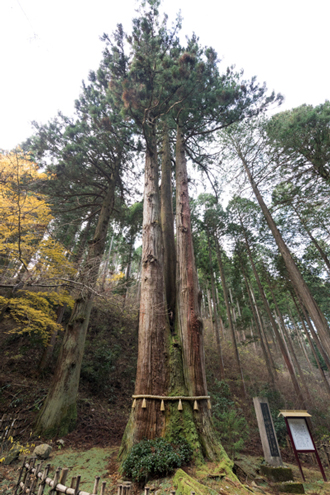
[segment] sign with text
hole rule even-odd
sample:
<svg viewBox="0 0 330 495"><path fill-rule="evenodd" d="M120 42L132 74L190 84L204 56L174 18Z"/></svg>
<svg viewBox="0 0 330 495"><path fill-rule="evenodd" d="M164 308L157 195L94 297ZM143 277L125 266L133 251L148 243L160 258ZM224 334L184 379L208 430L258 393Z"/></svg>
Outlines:
<svg viewBox="0 0 330 495"><path fill-rule="evenodd" d="M255 411L256 413L259 431L262 445L265 459L270 465L275 467L282 466L282 461L277 439L272 417L268 401L266 398L257 397L253 398Z"/></svg>
<svg viewBox="0 0 330 495"><path fill-rule="evenodd" d="M292 437L295 447L297 451L314 451L315 449L308 429L305 418L288 418L288 422L291 432Z"/></svg>
<svg viewBox="0 0 330 495"><path fill-rule="evenodd" d="M292 445L296 459L303 481L305 481L305 477L303 472L298 453L303 453L314 452L324 481L327 481L325 473L314 442L308 422L311 415L305 410L281 410L278 416L283 416Z"/></svg>

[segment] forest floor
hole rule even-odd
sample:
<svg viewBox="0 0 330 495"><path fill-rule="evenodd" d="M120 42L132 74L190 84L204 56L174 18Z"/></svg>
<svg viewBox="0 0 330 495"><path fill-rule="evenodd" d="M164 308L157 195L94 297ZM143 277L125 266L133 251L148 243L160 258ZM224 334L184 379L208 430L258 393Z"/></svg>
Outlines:
<svg viewBox="0 0 330 495"><path fill-rule="evenodd" d="M180 469L176 476L167 477L155 480L149 480L148 484L151 494L160 495L169 495L172 490L178 490L178 478L181 472L183 477L187 474L188 486L189 487L189 478L200 483L200 494L196 485L192 486L197 495L215 494L228 495L246 495L250 493L257 493L267 495L273 495L278 493L278 486L266 480L259 472L260 462L260 457L240 455L235 462L240 469L237 475L241 483L235 482L227 477L216 477L211 475L215 466L210 462L201 468L191 467L184 467L184 474ZM118 484L121 480L118 470L117 455L119 447L94 447L90 449L63 448L59 449L55 445L49 459L43 462L51 464L50 476L52 475L57 467L68 467L70 477L81 475L80 489L88 492L92 492L95 476L101 476L101 481L106 481L106 493L110 495L116 495ZM321 475L316 466L304 464L303 469L306 480L304 484L305 493L311 495L330 495L330 482L323 482ZM0 466L0 495L6 495L12 494L18 476L18 472L22 461L18 460L9 466ZM292 469L295 482L301 482L299 470L296 465L289 463L284 464ZM143 487L133 484L132 486L131 495L139 495L144 493ZM327 478L330 479L330 469L326 469ZM188 487L187 495L191 495ZM176 493L184 494L180 490Z"/></svg>
<svg viewBox="0 0 330 495"><path fill-rule="evenodd" d="M127 325L114 332L108 331L109 319L104 317L105 335L97 333L92 325L90 341L86 345L85 360L86 364L79 389L77 429L63 438L64 447L58 445L55 438L50 443L53 448L49 462L53 471L58 467L68 467L70 477L80 474L82 478L81 489L85 491L92 490L95 476L100 476L102 480L107 482L107 494L114 495L117 491L117 487L120 476L116 459L120 443L131 408L136 362L136 333L134 325ZM44 439L34 437L32 431L33 424L40 410L47 393L52 374L50 370L42 375L37 373L37 364L40 358L40 347L31 345L29 337L9 336L0 332L1 359L0 364L0 418L5 414L10 416L21 415L24 419L18 439L23 446L32 453L35 445L43 443ZM241 495L251 493L274 494L278 492L276 487L265 480L258 472L263 455L251 399L244 403L234 375L227 378L230 383L231 398L245 414L250 428L250 434L242 451L236 455L235 461L237 465L236 472L241 484L231 481L228 477L212 476L215 466L208 462L203 469L188 467L178 471L176 476L157 480L150 480L148 485L153 488L151 495L167 495L172 490L177 490L181 477L186 475L199 482L198 489L190 487L188 478L185 495L190 495L190 491L195 491L196 495ZM306 478L305 492L311 495L330 495L330 483L324 483L317 466L311 464L311 458L306 455L303 461L303 467ZM0 495L12 494L18 474L18 470L22 461L18 460L8 466L0 465ZM107 338L109 349L119 348L114 363L110 363L111 368L104 370L95 366L104 361L105 343ZM293 469L295 481L300 482L300 475L292 452L287 446L281 449L283 461ZM255 381L260 374L265 383L264 373L258 373L259 363L255 362L247 354L248 368ZM209 352L212 359L208 360L209 382L216 375L213 355ZM134 485L131 495L140 495L142 491L141 487ZM330 469L325 466L328 479L330 479ZM100 326L100 317L94 324ZM230 370L230 362L226 366ZM0 444L0 460L2 455Z"/></svg>

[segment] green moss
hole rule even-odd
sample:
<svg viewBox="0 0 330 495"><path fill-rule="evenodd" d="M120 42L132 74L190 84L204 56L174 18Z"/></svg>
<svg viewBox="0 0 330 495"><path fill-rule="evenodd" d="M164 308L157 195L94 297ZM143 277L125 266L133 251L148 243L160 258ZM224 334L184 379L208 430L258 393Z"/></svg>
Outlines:
<svg viewBox="0 0 330 495"><path fill-rule="evenodd" d="M193 490L196 495L216 495L217 492L208 487L201 484L197 481L191 477L181 469L178 469L173 479L173 483L176 487L176 495L190 495Z"/></svg>
<svg viewBox="0 0 330 495"><path fill-rule="evenodd" d="M280 492L289 493L300 494L304 494L305 492L304 487L302 483L294 482L287 482L276 485L276 487Z"/></svg>
<svg viewBox="0 0 330 495"><path fill-rule="evenodd" d="M261 466L260 469L262 474L267 477L270 481L277 482L281 482L293 480L293 476L292 469L284 467Z"/></svg>
<svg viewBox="0 0 330 495"><path fill-rule="evenodd" d="M77 419L77 411L76 402L67 407L61 409L56 419L56 423L52 425L48 426L43 424L42 419L43 410L42 408L39 418L42 420L36 423L35 433L41 435L45 438L51 438L64 436L71 432L75 428Z"/></svg>

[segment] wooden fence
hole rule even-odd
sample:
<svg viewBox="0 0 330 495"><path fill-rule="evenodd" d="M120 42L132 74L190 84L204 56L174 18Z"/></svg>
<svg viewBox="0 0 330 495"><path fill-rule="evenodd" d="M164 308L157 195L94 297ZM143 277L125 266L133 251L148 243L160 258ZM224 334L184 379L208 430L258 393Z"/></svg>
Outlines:
<svg viewBox="0 0 330 495"><path fill-rule="evenodd" d="M31 458L28 462L26 456L21 466L17 483L15 488L14 495L26 494L27 495L43 495L47 486L51 488L49 495L59 495L63 493L69 495L97 495L100 482L100 476L95 477L94 487L92 493L79 490L81 476L72 477L70 487L66 486L66 482L68 474L68 468L57 468L54 474L54 478L49 477L50 463L43 469L41 463L36 464L37 458ZM131 482L119 482L117 495L130 495L131 491ZM105 495L106 482L102 482L99 495ZM150 495L150 487L145 486L145 495ZM176 491L170 491L171 495L175 495ZM195 495L195 491L191 491L191 495Z"/></svg>
<svg viewBox="0 0 330 495"><path fill-rule="evenodd" d="M92 493L79 490L81 476L72 477L70 486L66 486L66 481L68 474L68 468L61 469L60 467L56 469L53 479L48 476L50 468L50 463L43 469L41 463L36 464L37 458L31 458L28 462L25 456L20 470L18 480L15 489L14 495L26 494L33 495L44 495L44 490L48 485L51 489L50 494L57 495L64 493L68 495L96 495L98 491L100 480L99 475L95 479L94 487ZM102 482L101 486L100 495L105 495L105 488L106 482Z"/></svg>

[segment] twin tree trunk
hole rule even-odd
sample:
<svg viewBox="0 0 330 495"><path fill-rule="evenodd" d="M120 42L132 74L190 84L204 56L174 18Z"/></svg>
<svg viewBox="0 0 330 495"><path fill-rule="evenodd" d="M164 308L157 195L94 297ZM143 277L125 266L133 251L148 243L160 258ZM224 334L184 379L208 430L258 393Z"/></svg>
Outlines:
<svg viewBox="0 0 330 495"><path fill-rule="evenodd" d="M108 190L103 202L94 236L90 243L86 262L79 281L83 287L76 298L70 319L65 331L55 371L45 403L38 417L35 429L37 433L47 437L64 436L75 427L77 415L76 402L82 361L86 337L93 301L93 288L96 284L99 268L105 245L107 231L113 207L115 184L115 178L109 185Z"/></svg>
<svg viewBox="0 0 330 495"><path fill-rule="evenodd" d="M154 130L149 135L146 155L143 222L141 292L137 374L135 388L136 402L129 419L122 442L120 455L123 459L134 444L145 438L153 438L162 436L173 442L179 441L179 437L185 437L192 446L197 457L205 456L214 461L224 455L221 445L217 441L206 399L198 401L199 410L193 410L193 401L182 400L183 411L178 411L178 401L165 400L165 411L161 411L161 400L152 398L146 398L146 408L142 407L144 395L167 396L207 396L203 336L203 324L200 314L200 306L201 294L199 290L193 250L188 189L188 182L185 151L182 131L179 126L177 131L176 154L176 276L175 299L173 303L173 288L171 280L174 275L164 277L164 265L171 270L173 266L170 260L168 243L174 239L172 215L168 222L161 222L161 213L158 180L158 168L156 142ZM167 205L167 211L171 216L171 208L168 203L172 201L169 184L169 175L162 177L162 209ZM169 149L165 139L163 162ZM166 265L163 255L165 251ZM173 316L175 321L171 323Z"/></svg>

